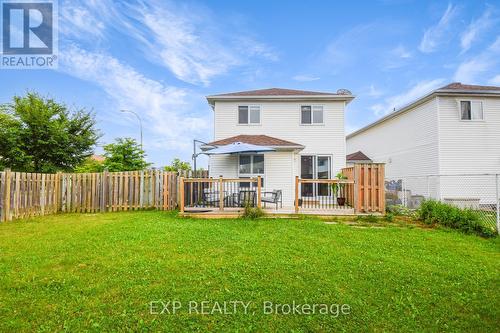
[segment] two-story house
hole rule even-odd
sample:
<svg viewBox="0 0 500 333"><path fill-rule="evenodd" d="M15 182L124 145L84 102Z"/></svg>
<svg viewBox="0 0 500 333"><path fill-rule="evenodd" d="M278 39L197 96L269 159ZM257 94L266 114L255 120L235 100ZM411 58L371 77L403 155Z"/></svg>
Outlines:
<svg viewBox="0 0 500 333"><path fill-rule="evenodd" d="M347 136L347 153L361 151L375 162L386 163L386 177L390 179L407 178L410 185L406 187L412 194L423 195L429 193L438 199L455 198L473 198L482 195L482 200L495 201L495 177L472 177L466 175L500 174L500 87L490 86L467 85L459 83L452 83L429 93L406 106L352 133ZM431 175L436 176L429 181Z"/></svg>
<svg viewBox="0 0 500 333"><path fill-rule="evenodd" d="M273 148L274 151L264 153L215 155L209 156L209 173L211 177L242 178L261 176L263 180L263 187L268 190L281 190L283 194L283 205L293 206L296 176L303 178L332 178L346 165L344 119L345 107L354 98L348 90L341 90L331 93L272 88L207 96L207 100L214 112L214 141L200 147L205 150L237 142L246 143ZM304 187L303 190L321 191L321 189Z"/></svg>

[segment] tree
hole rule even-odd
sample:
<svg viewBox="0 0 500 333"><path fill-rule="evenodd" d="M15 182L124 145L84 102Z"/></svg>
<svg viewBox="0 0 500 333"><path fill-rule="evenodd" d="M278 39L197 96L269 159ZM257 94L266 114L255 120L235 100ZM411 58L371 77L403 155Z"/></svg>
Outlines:
<svg viewBox="0 0 500 333"><path fill-rule="evenodd" d="M188 171L191 170L191 167L189 163L187 162L182 161L178 158L174 158L172 161L170 166L165 166L164 169L166 171L175 171L184 170Z"/></svg>
<svg viewBox="0 0 500 333"><path fill-rule="evenodd" d="M96 122L93 114L82 109L71 112L64 104L58 103L49 98L44 98L35 93L30 92L24 97L15 96L12 103L0 105L0 164L0 168L8 167L16 171L37 172L71 171L92 154L95 145L100 135L95 127Z"/></svg>
<svg viewBox="0 0 500 333"><path fill-rule="evenodd" d="M103 164L108 171L132 171L145 169L152 164L145 161L146 154L137 143L136 140L129 138L117 138L115 143L112 143L104 146L104 152L105 160Z"/></svg>
<svg viewBox="0 0 500 333"><path fill-rule="evenodd" d="M78 173L98 173L104 171L105 167L104 166L104 162L100 161L97 160L91 157L88 157L81 165L75 168L75 172Z"/></svg>

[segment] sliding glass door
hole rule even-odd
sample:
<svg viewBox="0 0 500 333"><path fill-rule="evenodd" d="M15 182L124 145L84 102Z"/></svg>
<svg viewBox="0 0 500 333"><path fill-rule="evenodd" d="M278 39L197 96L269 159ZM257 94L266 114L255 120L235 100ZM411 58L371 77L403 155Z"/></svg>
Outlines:
<svg viewBox="0 0 500 333"><path fill-rule="evenodd" d="M331 156L311 155L302 155L301 158L301 178L306 179L331 179ZM307 184L302 184L302 188L301 193L303 197L307 197L326 196L330 195L330 187L326 184L309 184L305 183Z"/></svg>

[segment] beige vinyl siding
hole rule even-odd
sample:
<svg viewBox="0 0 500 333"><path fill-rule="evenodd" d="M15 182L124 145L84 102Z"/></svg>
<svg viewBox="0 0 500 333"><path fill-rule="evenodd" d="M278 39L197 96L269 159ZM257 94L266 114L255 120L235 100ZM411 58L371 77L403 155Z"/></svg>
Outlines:
<svg viewBox="0 0 500 333"><path fill-rule="evenodd" d="M470 96L471 97L464 96L462 97L439 97L440 149L440 170L442 174L473 173L496 173L500 172L500 98L485 98ZM459 100L470 100L475 100L482 101L484 121L465 121L460 120L459 105Z"/></svg>
<svg viewBox="0 0 500 333"><path fill-rule="evenodd" d="M439 97L439 124L440 134L439 139L440 173L449 175L464 174L475 174L500 173L500 98L488 97L460 96L462 97ZM493 183L495 177L441 177L441 198L460 197L476 198L480 193L483 200L494 202L495 190ZM464 121L460 119L459 100L469 100L482 101L483 109L483 121Z"/></svg>
<svg viewBox="0 0 500 333"><path fill-rule="evenodd" d="M290 141L306 147L299 153L304 154L332 155L333 175L346 165L345 163L344 101L328 101L315 103L296 101L291 102L277 101L264 101L260 102L252 101L216 101L215 106L215 135L214 139L217 140L234 136L241 134L256 135L262 134ZM238 105L261 105L261 125L238 125ZM324 124L301 125L301 105L323 105Z"/></svg>
<svg viewBox="0 0 500 333"><path fill-rule="evenodd" d="M283 192L283 205L288 207L293 206L294 200L294 169L293 165L294 159L294 153L290 151L288 152L274 152L265 154L265 182L264 186L266 191L271 191L275 189L281 189Z"/></svg>
<svg viewBox="0 0 500 333"><path fill-rule="evenodd" d="M408 111L375 126L347 140L347 154L360 150L375 162L386 163L386 178L392 178L410 176L421 176L438 173L439 168L438 161L438 131L437 102L434 98Z"/></svg>
<svg viewBox="0 0 500 333"><path fill-rule="evenodd" d="M214 155L209 157L209 177L217 177L222 176L226 178L238 178L238 155Z"/></svg>

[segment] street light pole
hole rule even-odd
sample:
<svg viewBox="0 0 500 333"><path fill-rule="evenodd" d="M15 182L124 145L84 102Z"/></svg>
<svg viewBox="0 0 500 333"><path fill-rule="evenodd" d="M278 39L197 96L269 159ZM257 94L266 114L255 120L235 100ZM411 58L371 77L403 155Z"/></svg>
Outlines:
<svg viewBox="0 0 500 333"><path fill-rule="evenodd" d="M119 112L128 113L126 112L133 114L139 120L140 128L140 140L141 150L143 150L143 131L142 120L139 115L135 112L130 110L125 110L123 109Z"/></svg>

